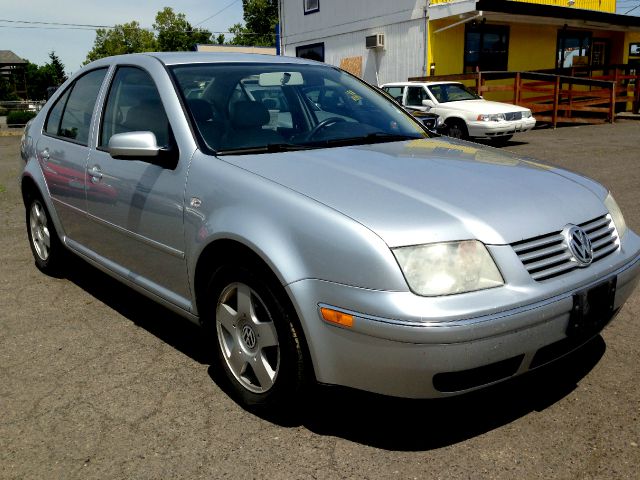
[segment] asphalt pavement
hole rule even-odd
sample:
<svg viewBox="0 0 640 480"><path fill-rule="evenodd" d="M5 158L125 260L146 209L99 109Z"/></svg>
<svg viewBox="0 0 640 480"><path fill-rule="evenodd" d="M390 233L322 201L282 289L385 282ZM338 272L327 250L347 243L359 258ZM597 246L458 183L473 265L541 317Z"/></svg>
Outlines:
<svg viewBox="0 0 640 480"><path fill-rule="evenodd" d="M28 246L18 180L21 164L18 155L19 137L0 137L0 479L227 478L365 479L460 478L637 479L640 456L640 291L636 291L613 323L599 337L574 354L545 369L479 392L447 400L410 401L327 387L315 389L300 413L275 419L259 417L240 408L219 386L215 369L210 366L212 349L197 327L131 291L79 260L72 263L69 276L54 279L37 271ZM515 137L504 149L530 156L591 176L612 189L630 227L640 232L640 121L621 121L614 125L585 126L532 131Z"/></svg>

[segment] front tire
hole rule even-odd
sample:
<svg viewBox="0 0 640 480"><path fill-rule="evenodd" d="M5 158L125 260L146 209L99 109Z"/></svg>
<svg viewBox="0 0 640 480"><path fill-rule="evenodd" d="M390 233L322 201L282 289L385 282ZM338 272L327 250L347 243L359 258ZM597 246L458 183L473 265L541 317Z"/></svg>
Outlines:
<svg viewBox="0 0 640 480"><path fill-rule="evenodd" d="M26 223L29 242L36 266L44 273L49 275L56 276L63 272L66 254L66 250L61 241L60 241L49 213L42 199L39 195L35 194L28 197L26 208Z"/></svg>
<svg viewBox="0 0 640 480"><path fill-rule="evenodd" d="M299 333L292 311L284 297L284 290L266 275L261 275L244 266L231 267L227 266L217 270L210 284L207 300L213 303L205 312L207 326L212 335L218 364L222 369L234 395L246 407L274 411L278 411L292 402L301 391L304 379L304 360Z"/></svg>
<svg viewBox="0 0 640 480"><path fill-rule="evenodd" d="M464 121L457 119L445 120L446 129L445 134L453 138L464 139L468 139L468 130Z"/></svg>

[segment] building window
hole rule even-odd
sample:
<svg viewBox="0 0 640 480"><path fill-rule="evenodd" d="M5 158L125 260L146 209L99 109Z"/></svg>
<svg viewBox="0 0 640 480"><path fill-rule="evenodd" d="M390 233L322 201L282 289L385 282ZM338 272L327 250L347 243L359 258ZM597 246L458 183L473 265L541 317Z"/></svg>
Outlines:
<svg viewBox="0 0 640 480"><path fill-rule="evenodd" d="M303 0L304 7L304 11L305 15L307 14L314 13L319 11L319 0Z"/></svg>
<svg viewBox="0 0 640 480"><path fill-rule="evenodd" d="M483 22L474 24L467 24L465 32L464 73L479 71L504 71L508 69L508 56L509 26L490 25Z"/></svg>
<svg viewBox="0 0 640 480"><path fill-rule="evenodd" d="M296 57L297 57L324 62L324 43L319 43L315 44L307 45L296 47Z"/></svg>
<svg viewBox="0 0 640 480"><path fill-rule="evenodd" d="M591 46L591 32L581 31L570 31L562 29L558 33L556 63L556 68L569 68L573 66L588 65Z"/></svg>

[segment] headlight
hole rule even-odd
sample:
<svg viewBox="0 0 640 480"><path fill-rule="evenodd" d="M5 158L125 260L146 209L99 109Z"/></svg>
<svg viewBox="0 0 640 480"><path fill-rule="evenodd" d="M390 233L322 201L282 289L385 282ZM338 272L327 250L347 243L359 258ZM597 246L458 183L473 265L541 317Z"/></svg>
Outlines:
<svg viewBox="0 0 640 480"><path fill-rule="evenodd" d="M480 241L470 240L457 242L441 243L395 248L393 252L400 266L410 288L416 294L426 296L446 295L467 292L500 286L504 284L502 277L486 247Z"/></svg>
<svg viewBox="0 0 640 480"><path fill-rule="evenodd" d="M531 118L532 116L532 112L529 110L527 110L522 112L522 118Z"/></svg>
<svg viewBox="0 0 640 480"><path fill-rule="evenodd" d="M623 215L619 207L610 192L604 200L605 205L609 211L617 231L619 238L623 237L627 230L626 223L624 219Z"/></svg>
<svg viewBox="0 0 640 480"><path fill-rule="evenodd" d="M505 120L505 115L500 113L496 114L482 114L478 115L477 120L480 121L500 121Z"/></svg>

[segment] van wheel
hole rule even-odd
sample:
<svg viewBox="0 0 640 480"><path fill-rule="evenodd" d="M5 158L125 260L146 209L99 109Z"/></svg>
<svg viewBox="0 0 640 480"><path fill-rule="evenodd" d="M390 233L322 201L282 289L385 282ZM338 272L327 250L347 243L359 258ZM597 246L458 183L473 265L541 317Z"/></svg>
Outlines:
<svg viewBox="0 0 640 480"><path fill-rule="evenodd" d="M466 125L462 120L457 119L445 120L445 127L446 125L445 133L446 135L454 138L463 139L468 139L468 131Z"/></svg>
<svg viewBox="0 0 640 480"><path fill-rule="evenodd" d="M210 283L207 298L212 303L205 311L205 324L212 336L218 363L224 372L234 394L243 406L275 412L292 403L301 391L304 378L304 359L300 339L301 334L294 325L293 314L281 299L285 292L266 277L244 266L225 266L218 270Z"/></svg>
<svg viewBox="0 0 640 480"><path fill-rule="evenodd" d="M29 242L36 265L43 273L56 276L60 274L63 270L64 262L67 252L61 241L60 241L48 211L41 197L38 194L29 196L27 203L26 214L26 223Z"/></svg>

